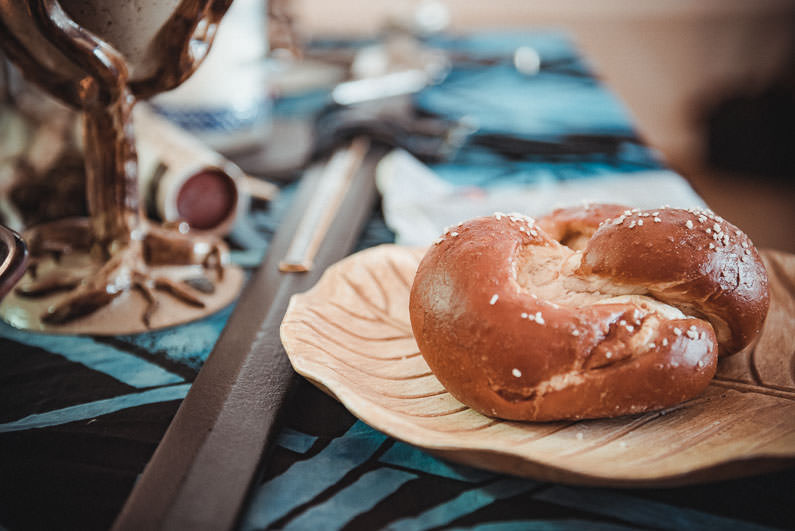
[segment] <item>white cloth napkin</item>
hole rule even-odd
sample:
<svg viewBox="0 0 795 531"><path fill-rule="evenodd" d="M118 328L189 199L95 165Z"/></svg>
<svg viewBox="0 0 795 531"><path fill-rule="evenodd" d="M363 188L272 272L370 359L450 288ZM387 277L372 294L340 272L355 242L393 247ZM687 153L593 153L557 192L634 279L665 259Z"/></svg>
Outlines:
<svg viewBox="0 0 795 531"><path fill-rule="evenodd" d="M378 166L376 176L377 185L383 199L382 205L386 223L396 234L396 243L404 245L428 245L438 237L446 227L467 219L499 212L516 212L538 217L560 207L590 202L614 203L645 209L668 205L681 208L705 207L705 203L679 174L667 170L645 171L562 181L546 181L532 185L506 186L485 189L468 186L456 186L440 178L429 168L403 150L394 150L382 159Z"/></svg>

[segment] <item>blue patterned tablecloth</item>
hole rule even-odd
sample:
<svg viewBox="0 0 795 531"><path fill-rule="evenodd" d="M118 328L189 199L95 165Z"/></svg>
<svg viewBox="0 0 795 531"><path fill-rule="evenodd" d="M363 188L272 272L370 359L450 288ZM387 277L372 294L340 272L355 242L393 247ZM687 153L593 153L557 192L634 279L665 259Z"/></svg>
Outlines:
<svg viewBox="0 0 795 531"><path fill-rule="evenodd" d="M525 529L717 529L794 528L795 475L787 471L740 480L674 489L622 490L571 487L504 476L447 463L370 428L350 415L342 406L303 380L284 416L286 422L241 520L242 529L470 529L502 531ZM51 336L21 332L0 324L0 529L103 529L112 523L232 312L228 309L201 321L164 331L112 338ZM556 33L495 33L461 37L436 37L432 43L462 56L444 82L415 96L415 105L422 111L455 120L466 116L478 122L479 130L453 159L433 166L438 175L455 183L484 186L584 178L662 168L659 158L638 139L626 108L596 80L569 40ZM274 205L255 205L249 217L253 228L267 242L290 203L294 185L289 185ZM560 149L506 155L488 144L489 135L496 134L553 144ZM315 94L276 103L276 116L312 116L325 96ZM518 46L531 46L541 57L541 71L535 76L520 75L512 65L512 54ZM360 238L359 249L394 240L377 210ZM593 148L580 150L584 137Z"/></svg>

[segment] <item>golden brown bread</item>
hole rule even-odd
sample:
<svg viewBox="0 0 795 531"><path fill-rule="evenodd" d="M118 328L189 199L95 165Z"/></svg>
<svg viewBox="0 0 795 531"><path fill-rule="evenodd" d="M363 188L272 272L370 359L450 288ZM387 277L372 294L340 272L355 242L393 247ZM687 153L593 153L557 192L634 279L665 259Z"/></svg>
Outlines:
<svg viewBox="0 0 795 531"><path fill-rule="evenodd" d="M628 207L612 204L585 203L584 205L557 209L537 221L538 226L552 238L564 245L575 250L580 250L584 248L591 236L595 233L599 226L604 220L620 216Z"/></svg>
<svg viewBox="0 0 795 531"><path fill-rule="evenodd" d="M735 226L709 211L699 210L663 209L646 213L632 211L604 224L593 236L583 254L582 273L611 278L620 283L647 285L652 296L709 321L715 330L722 355L735 353L750 345L758 337L769 307L768 280L763 263L750 239ZM648 218L657 211L659 215Z"/></svg>
<svg viewBox="0 0 795 531"><path fill-rule="evenodd" d="M419 266L410 295L410 318L419 349L440 382L459 400L484 414L508 419L544 421L549 420L609 417L668 407L700 394L715 373L719 347L728 354L754 341L768 308L767 279L760 259L745 235L709 212L662 209L644 212L628 210L609 222L588 213L566 213L568 219L591 219L584 225L598 227L582 252L561 245L526 216L502 214L471 220L447 231L429 250ZM572 231L544 222L559 237ZM614 213L612 206L599 211Z"/></svg>

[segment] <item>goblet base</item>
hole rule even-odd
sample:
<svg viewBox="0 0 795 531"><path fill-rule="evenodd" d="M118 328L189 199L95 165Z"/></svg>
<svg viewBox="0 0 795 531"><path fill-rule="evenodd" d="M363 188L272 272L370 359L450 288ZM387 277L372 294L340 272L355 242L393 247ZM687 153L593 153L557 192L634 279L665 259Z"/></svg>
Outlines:
<svg viewBox="0 0 795 531"><path fill-rule="evenodd" d="M225 262L226 248L218 239L199 235L187 234L157 226L145 226L144 238L117 249L108 259L99 259L96 247L90 244L91 234L86 220L77 218L39 226L32 230L31 240L44 242L49 251L34 253L30 267L15 288L0 302L0 318L16 328L62 334L115 335L137 333L181 324L208 316L231 303L239 294L244 278L243 270Z"/></svg>
<svg viewBox="0 0 795 531"><path fill-rule="evenodd" d="M244 277L242 269L227 266L222 280L216 281L213 293L203 293L191 290L202 302L203 307L189 305L165 291L152 290L158 309L150 316L148 326L143 318L150 307L150 302L139 290L127 289L121 293L108 304L89 314L60 324L51 324L42 320L48 309L60 304L71 295L70 290L38 298L25 297L12 290L0 304L0 318L16 328L59 334L111 335L132 334L179 325L211 315L233 302L240 290ZM152 278L167 278L177 282L195 275L201 271L201 266L161 266L151 268L149 272ZM67 275L77 272L73 267L59 265L58 270ZM19 283L24 286L30 280L27 274Z"/></svg>

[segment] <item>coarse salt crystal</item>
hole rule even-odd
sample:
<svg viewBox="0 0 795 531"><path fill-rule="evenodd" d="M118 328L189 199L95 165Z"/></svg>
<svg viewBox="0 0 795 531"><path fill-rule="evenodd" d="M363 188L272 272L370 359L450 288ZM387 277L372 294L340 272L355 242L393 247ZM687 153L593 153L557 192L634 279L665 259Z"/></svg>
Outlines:
<svg viewBox="0 0 795 531"><path fill-rule="evenodd" d="M522 374L520 370L516 368L515 368L513 369L512 370L512 374L513 376L518 378L522 376Z"/></svg>
<svg viewBox="0 0 795 531"><path fill-rule="evenodd" d="M499 295L498 294L494 294L491 298L489 303L490 305L494 305L498 300L499 299Z"/></svg>
<svg viewBox="0 0 795 531"><path fill-rule="evenodd" d="M694 226L692 221L691 220L687 220L685 224L688 229L693 229Z"/></svg>

